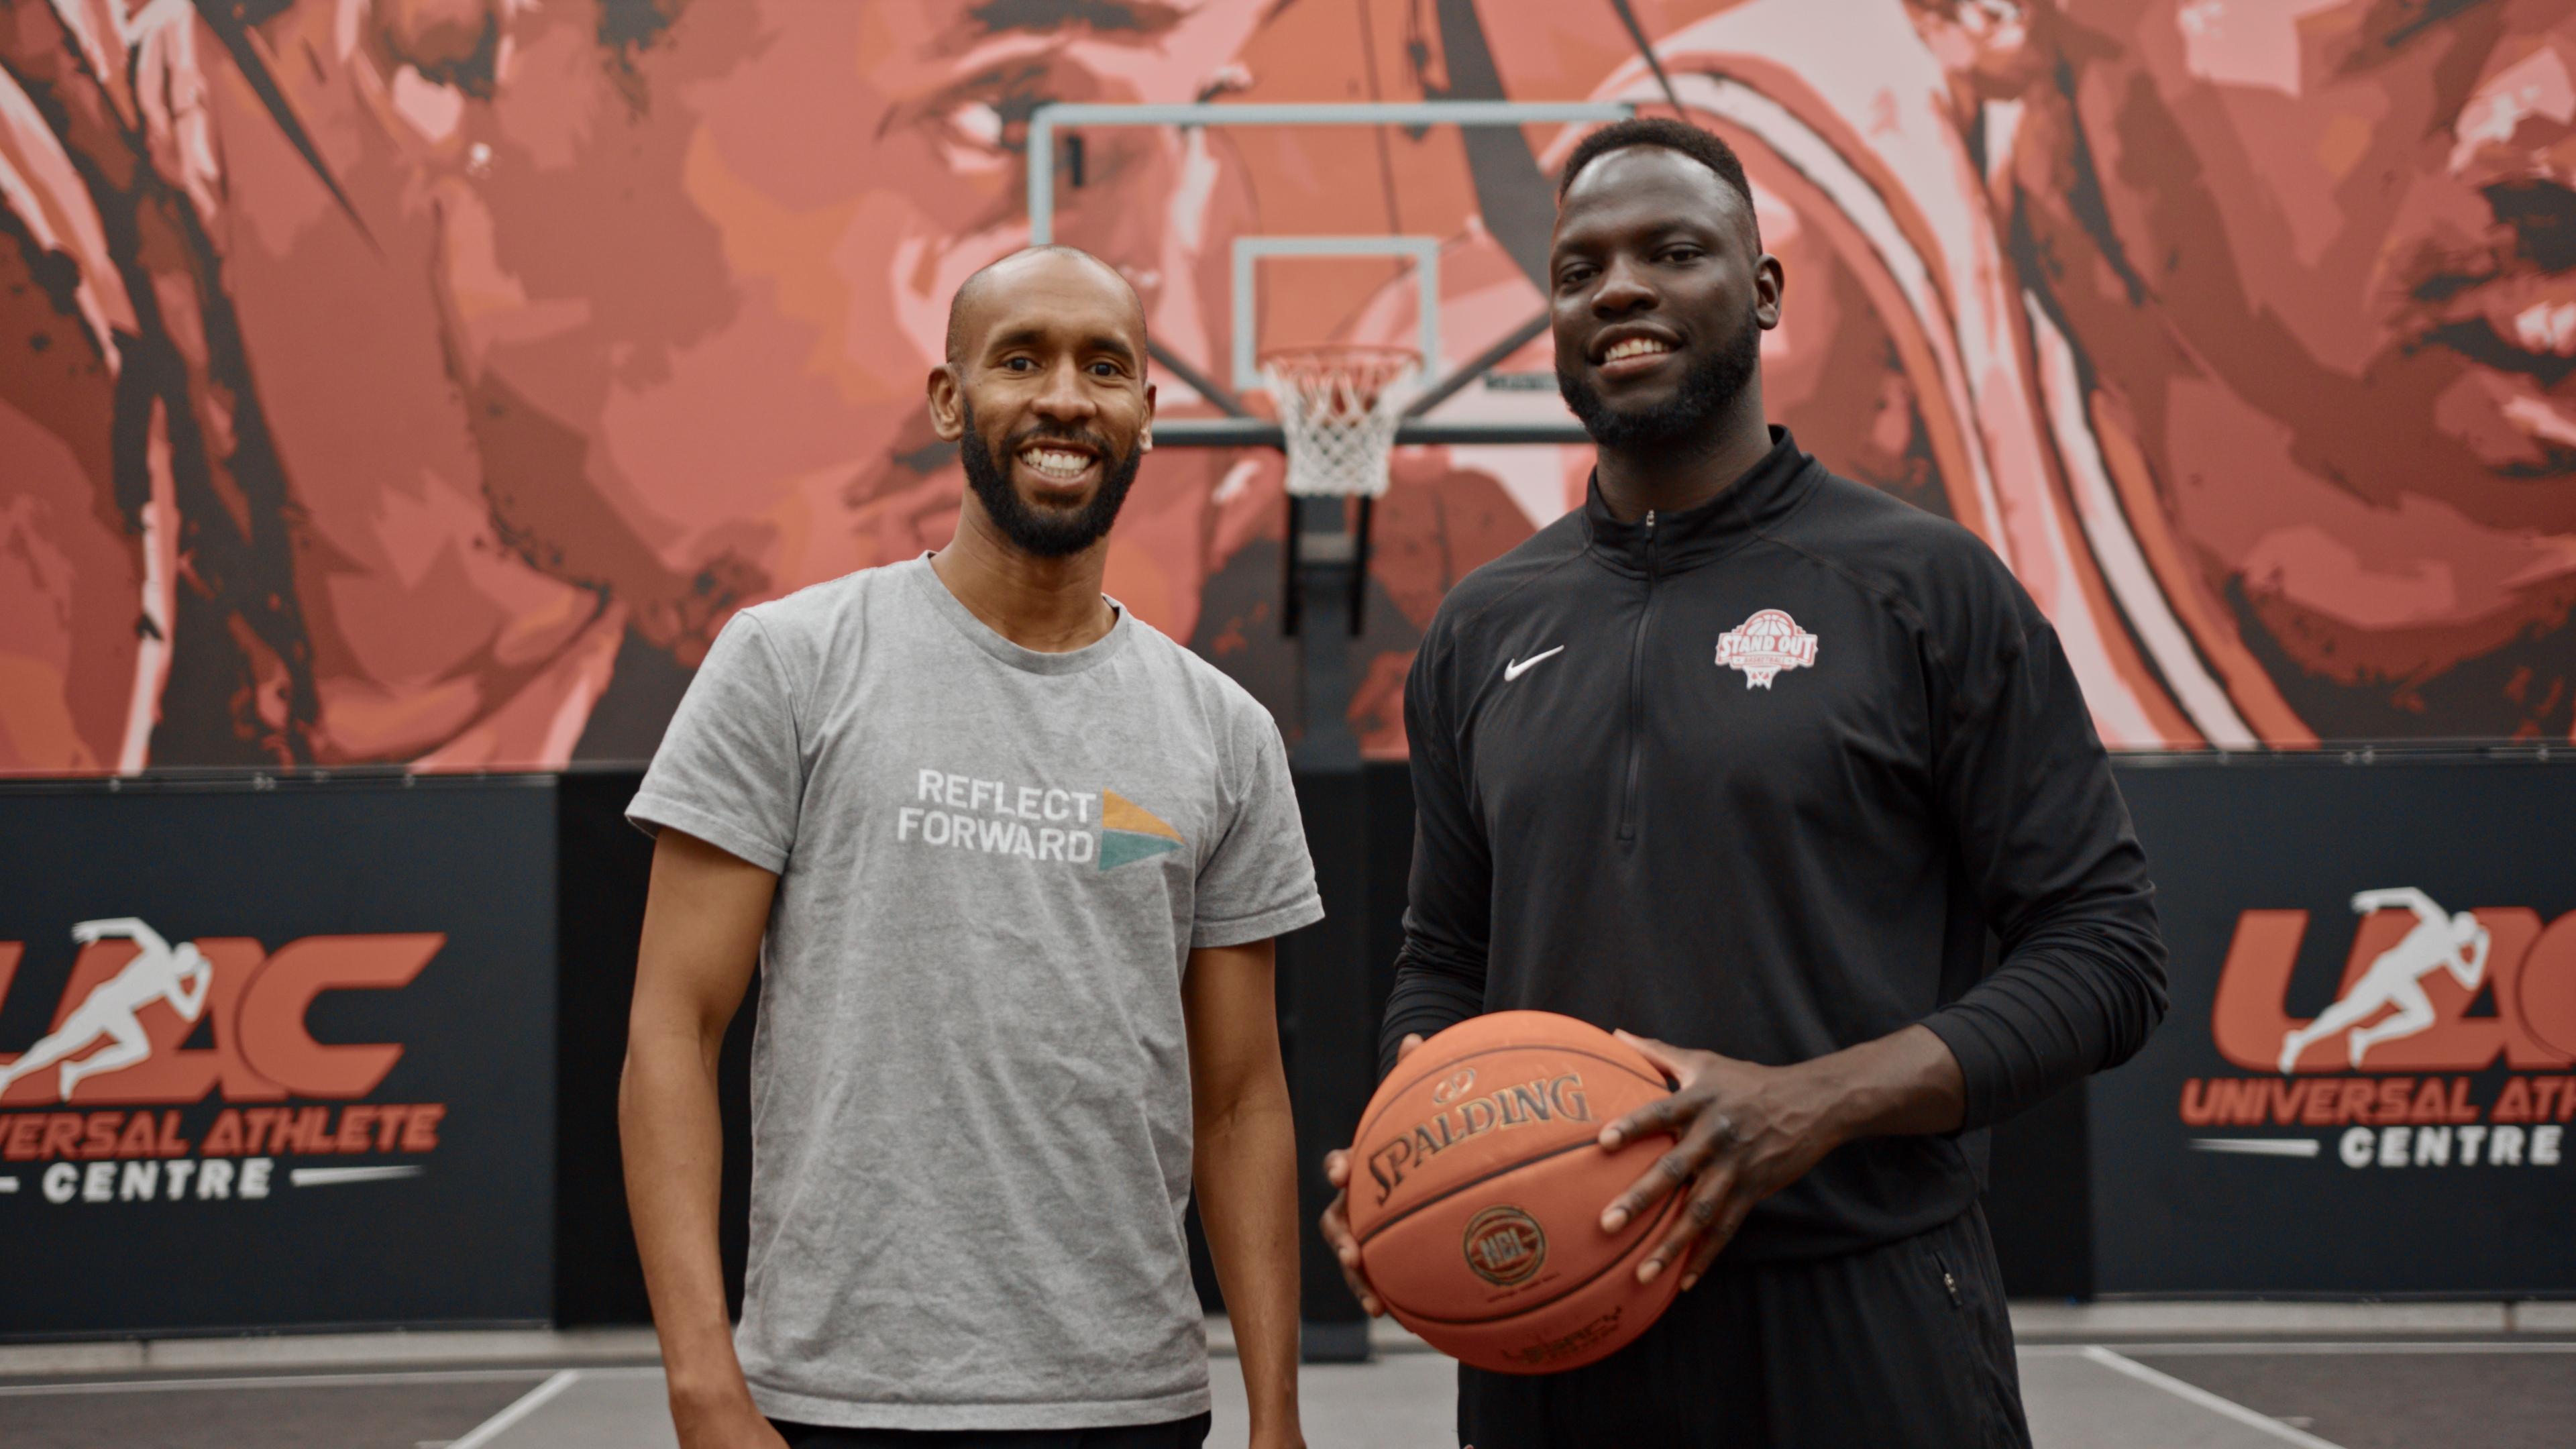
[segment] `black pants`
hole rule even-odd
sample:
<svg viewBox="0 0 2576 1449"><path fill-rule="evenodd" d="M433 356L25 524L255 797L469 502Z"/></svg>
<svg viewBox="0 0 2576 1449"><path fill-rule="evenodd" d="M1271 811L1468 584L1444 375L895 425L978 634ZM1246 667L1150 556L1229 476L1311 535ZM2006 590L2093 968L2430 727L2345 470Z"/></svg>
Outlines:
<svg viewBox="0 0 2576 1449"><path fill-rule="evenodd" d="M1905 1449L2028 1449L2010 1329L1989 1235L1980 1209L1913 1238L1839 1258L1727 1267L1723 1257L1636 1342L1598 1364L1554 1375L1521 1376L1459 1370L1460 1441L1480 1449L1738 1449Z"/></svg>
<svg viewBox="0 0 2576 1449"><path fill-rule="evenodd" d="M1202 1413L1191 1418L1157 1424L1088 1429L1033 1431L917 1431L823 1427L771 1420L792 1449L1200 1449L1211 1429L1211 1414Z"/></svg>

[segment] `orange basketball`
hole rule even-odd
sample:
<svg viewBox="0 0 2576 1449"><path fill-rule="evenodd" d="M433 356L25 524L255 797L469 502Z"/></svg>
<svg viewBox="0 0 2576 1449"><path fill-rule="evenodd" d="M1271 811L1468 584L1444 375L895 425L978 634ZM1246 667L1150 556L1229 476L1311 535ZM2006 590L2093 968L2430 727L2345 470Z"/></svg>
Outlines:
<svg viewBox="0 0 2576 1449"><path fill-rule="evenodd" d="M1616 1235L1601 1230L1600 1213L1673 1141L1668 1135L1631 1140L1613 1155L1595 1145L1601 1127L1671 1090L1646 1057L1592 1025L1550 1012L1506 1011L1470 1019L1437 1034L1400 1064L1369 1102L1353 1147L1347 1211L1369 1281L1397 1320L1445 1353L1475 1367L1511 1373L1551 1373L1600 1360L1634 1339L1659 1317L1675 1294L1681 1273L1669 1269L1648 1286L1636 1284L1634 1272L1681 1206L1680 1192Z"/></svg>

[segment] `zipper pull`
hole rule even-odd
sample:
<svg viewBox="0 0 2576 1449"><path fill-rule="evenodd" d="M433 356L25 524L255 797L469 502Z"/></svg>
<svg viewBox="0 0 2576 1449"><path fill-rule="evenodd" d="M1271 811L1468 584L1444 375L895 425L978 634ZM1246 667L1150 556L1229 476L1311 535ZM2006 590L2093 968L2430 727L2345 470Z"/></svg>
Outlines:
<svg viewBox="0 0 2576 1449"><path fill-rule="evenodd" d="M1942 1271L1942 1281L1955 1308L1963 1308L1964 1304L1953 1275L1944 1267Z"/></svg>
<svg viewBox="0 0 2576 1449"><path fill-rule="evenodd" d="M1650 535L1653 530L1656 520L1655 511L1650 509L1646 514L1644 520L1645 529Z"/></svg>

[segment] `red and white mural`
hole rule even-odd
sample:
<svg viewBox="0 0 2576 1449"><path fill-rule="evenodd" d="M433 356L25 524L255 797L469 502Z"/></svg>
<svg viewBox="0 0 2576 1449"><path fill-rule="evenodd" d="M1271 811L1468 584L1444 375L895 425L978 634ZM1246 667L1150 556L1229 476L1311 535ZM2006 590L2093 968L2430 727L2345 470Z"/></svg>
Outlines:
<svg viewBox="0 0 2576 1449"><path fill-rule="evenodd" d="M2576 2L2542 0L917 0L0 0L0 771L57 773L271 763L537 768L647 754L701 650L737 608L944 543L963 481L921 405L954 286L1026 240L1025 118L1040 103L1622 99L1718 129L1743 153L1789 287L1764 372L1771 413L1832 466L1974 528L2057 621L2110 744L2139 747L2461 739L2567 742L2576 708ZM1141 290L1158 343L1214 372L1232 349L1231 247L1239 236L1396 235L1438 238L1443 362L1469 359L1537 313L1555 164L1574 130L1102 128L1060 172L1056 235L1116 263ZM1112 541L1110 591L1295 718L1293 645L1279 636L1281 466L1269 450L1168 449L1149 458ZM1398 687L1415 638L1447 587L1579 498L1585 448L1405 448L1380 506L1357 725L1373 754L1402 754ZM1364 257L1265 264L1259 342L1411 341L1422 301L1403 262ZM1543 336L1437 416L1520 416L1552 384ZM1165 372L1166 415L1215 411Z"/></svg>

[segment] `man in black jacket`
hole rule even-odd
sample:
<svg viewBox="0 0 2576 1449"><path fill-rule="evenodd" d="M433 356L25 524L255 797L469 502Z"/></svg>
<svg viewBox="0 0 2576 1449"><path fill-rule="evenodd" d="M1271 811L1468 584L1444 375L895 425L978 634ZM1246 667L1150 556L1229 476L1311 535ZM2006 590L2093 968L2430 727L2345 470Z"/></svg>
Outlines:
<svg viewBox="0 0 2576 1449"><path fill-rule="evenodd" d="M1418 820L1405 943L1382 1032L1384 1066L1425 1035L1480 1011L1540 1007L1624 1030L1680 1084L1672 1098L1605 1128L1602 1145L1669 1131L1679 1142L1603 1213L1613 1229L1679 1190L1688 1204L1638 1274L1681 1273L1684 1293L1652 1330L1610 1360L1554 1376L1460 1372L1460 1438L1480 1446L2026 1445L2003 1293L1977 1200L1986 1126L2136 1051L2166 1008L2164 961L2144 858L2054 631L1995 555L1965 530L1823 469L1763 415L1758 339L1779 321L1783 270L1762 250L1748 184L1723 142L1681 122L1639 119L1606 128L1577 147L1563 174L1550 273L1559 384L1599 446L1588 504L1458 585L1423 640L1406 691ZM1338 1201L1323 1226L1374 1313Z"/></svg>

